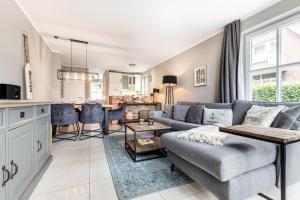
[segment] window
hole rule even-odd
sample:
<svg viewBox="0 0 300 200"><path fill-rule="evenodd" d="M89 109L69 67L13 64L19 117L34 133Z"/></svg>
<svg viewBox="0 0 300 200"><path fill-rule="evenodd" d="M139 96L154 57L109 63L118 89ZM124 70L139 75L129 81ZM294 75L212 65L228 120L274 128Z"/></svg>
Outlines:
<svg viewBox="0 0 300 200"><path fill-rule="evenodd" d="M102 100L103 96L102 85L102 81L98 81L96 82L91 82L90 87L90 98L93 100Z"/></svg>
<svg viewBox="0 0 300 200"><path fill-rule="evenodd" d="M248 98L254 100L272 102L278 101L291 102L300 101L300 15L291 18L283 20L261 30L256 31L246 35L245 39L246 60L245 60L247 71L246 75L247 85L246 89Z"/></svg>

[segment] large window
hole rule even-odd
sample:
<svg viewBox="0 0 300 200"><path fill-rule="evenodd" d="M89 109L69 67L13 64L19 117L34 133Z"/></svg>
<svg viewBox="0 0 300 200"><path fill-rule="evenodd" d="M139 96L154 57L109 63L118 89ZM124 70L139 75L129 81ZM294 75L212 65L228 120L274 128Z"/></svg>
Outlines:
<svg viewBox="0 0 300 200"><path fill-rule="evenodd" d="M295 16L291 18L283 20L282 21L265 28L246 35L246 46L247 89L248 97L253 100L273 102L278 101L291 102L300 101L300 16Z"/></svg>

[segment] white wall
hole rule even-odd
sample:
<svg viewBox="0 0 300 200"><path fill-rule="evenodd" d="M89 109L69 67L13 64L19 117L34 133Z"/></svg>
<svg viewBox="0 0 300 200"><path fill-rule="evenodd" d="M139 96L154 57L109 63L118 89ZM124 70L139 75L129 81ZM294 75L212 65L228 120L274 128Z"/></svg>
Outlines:
<svg viewBox="0 0 300 200"><path fill-rule="evenodd" d="M0 83L16 84L22 86L22 96L24 99L24 51L23 36L22 34L25 30L29 36L29 41L30 57L33 75L33 100L48 100L52 99L51 94L53 81L51 78L54 55L45 43L21 10L13 0L1 0L0 3Z"/></svg>
<svg viewBox="0 0 300 200"><path fill-rule="evenodd" d="M163 75L176 75L178 79L178 85L174 87L174 92L175 102L180 101L191 101L212 102L216 102L218 99L219 87L220 65L220 59L223 36L223 33L219 33L211 38L174 57L161 64L158 65L144 73L152 75L152 81L149 85L149 90L151 93L153 88L160 88L160 93L156 96L156 100L164 104L165 92L165 88L162 84ZM208 82L207 86L198 87L194 87L194 69L201 65L207 65L208 75Z"/></svg>

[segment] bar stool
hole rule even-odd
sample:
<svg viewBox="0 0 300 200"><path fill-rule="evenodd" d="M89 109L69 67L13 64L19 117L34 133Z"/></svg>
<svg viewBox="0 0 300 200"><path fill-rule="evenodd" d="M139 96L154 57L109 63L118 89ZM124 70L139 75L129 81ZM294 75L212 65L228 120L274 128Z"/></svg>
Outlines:
<svg viewBox="0 0 300 200"><path fill-rule="evenodd" d="M127 104L125 103L124 103L117 109L113 110L109 110L108 116L109 120L118 120L118 122L121 127L120 129L116 130L110 130L109 133L119 132L122 131L124 123L125 117L125 113L127 108Z"/></svg>
<svg viewBox="0 0 300 200"><path fill-rule="evenodd" d="M104 115L101 104L83 104L80 113L80 121L82 124L82 129L80 134L79 139L82 140L93 137L102 138L103 138L103 134L102 132L101 125L103 121L104 117ZM99 125L99 129L87 130L84 129L85 124L95 124L98 123ZM90 134L88 133L92 133L95 132L99 134Z"/></svg>
<svg viewBox="0 0 300 200"><path fill-rule="evenodd" d="M63 140L72 140L76 141L79 134L79 124L78 126L79 118L79 113L75 111L74 106L71 104L52 104L51 107L51 121L54 131L54 133L53 138L58 139L52 142L55 142ZM71 132L62 132L61 129L62 126L66 126L68 125L73 125L73 131ZM57 134L56 132L57 126L59 129Z"/></svg>

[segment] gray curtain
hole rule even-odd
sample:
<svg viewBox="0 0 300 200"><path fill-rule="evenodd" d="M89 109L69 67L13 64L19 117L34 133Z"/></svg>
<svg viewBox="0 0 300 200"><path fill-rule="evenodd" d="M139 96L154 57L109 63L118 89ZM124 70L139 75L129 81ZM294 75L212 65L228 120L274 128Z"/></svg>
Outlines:
<svg viewBox="0 0 300 200"><path fill-rule="evenodd" d="M230 103L237 99L238 99L238 73L239 59L240 41L240 37L241 33L240 28L240 19L225 26L221 57L220 90L220 103Z"/></svg>

